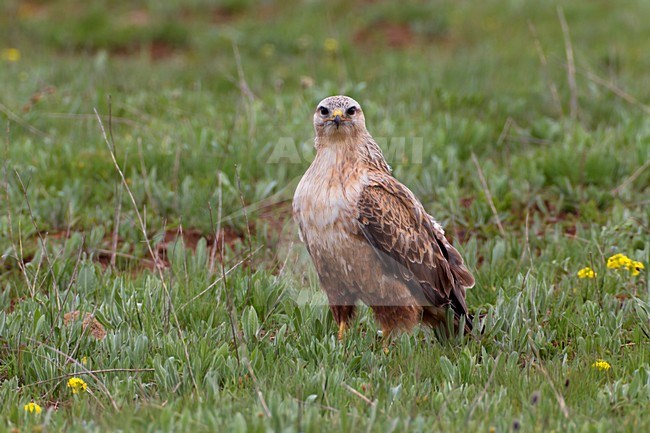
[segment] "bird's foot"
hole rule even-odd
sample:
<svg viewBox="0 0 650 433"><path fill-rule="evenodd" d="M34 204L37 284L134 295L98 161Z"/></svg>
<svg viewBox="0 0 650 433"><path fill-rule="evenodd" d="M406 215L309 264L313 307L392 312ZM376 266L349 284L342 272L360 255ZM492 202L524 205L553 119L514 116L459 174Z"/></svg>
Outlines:
<svg viewBox="0 0 650 433"><path fill-rule="evenodd" d="M378 334L380 333L382 340L382 348L383 352L387 355L390 351L389 348L391 341L390 337L393 330L387 327L382 327L382 330L378 332Z"/></svg>

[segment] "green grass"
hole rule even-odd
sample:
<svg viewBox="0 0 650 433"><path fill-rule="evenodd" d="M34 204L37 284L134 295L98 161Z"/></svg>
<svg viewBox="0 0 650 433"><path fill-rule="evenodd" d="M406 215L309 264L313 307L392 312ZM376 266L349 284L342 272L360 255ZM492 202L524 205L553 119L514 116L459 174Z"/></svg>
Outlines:
<svg viewBox="0 0 650 433"><path fill-rule="evenodd" d="M206 2L100 2L8 0L0 6L0 49L18 48L19 61L0 60L1 199L0 222L0 431L511 431L644 431L650 429L650 289L646 269L637 276L606 268L607 257L620 252L649 266L650 258L650 126L650 28L645 24L650 8L646 1L526 2L411 1L394 6L387 2ZM397 338L385 355L371 313L364 308L345 342L336 341L336 328L287 210L297 180L313 157L311 114L318 100L335 93L347 93L362 103L370 131L382 141L396 176L411 188L446 229L476 275L477 285L467 293L471 311L482 316L483 333L446 340L423 328ZM568 85L564 39L556 6L563 5L575 57L577 88ZM133 206L116 170L93 109L111 131L117 158L137 205ZM107 333L97 341L80 321L66 322L65 312L92 313ZM479 163L506 235L499 230L472 154ZM137 215L145 219L147 238L165 267L154 268ZM87 381L88 392L73 395L65 384L73 375ZM211 250L217 228L230 237L218 255ZM595 279L578 279L577 272L588 265L598 273ZM44 409L40 415L26 413L23 406L33 400ZM109 265L114 233L119 235L114 266ZM598 358L612 364L607 372L591 367ZM576 116L569 114L572 90L579 104ZM279 145L296 151L277 161ZM337 39L337 50L326 49L326 38ZM541 62L535 43L539 42L547 63ZM183 230L185 242L170 239Z"/></svg>

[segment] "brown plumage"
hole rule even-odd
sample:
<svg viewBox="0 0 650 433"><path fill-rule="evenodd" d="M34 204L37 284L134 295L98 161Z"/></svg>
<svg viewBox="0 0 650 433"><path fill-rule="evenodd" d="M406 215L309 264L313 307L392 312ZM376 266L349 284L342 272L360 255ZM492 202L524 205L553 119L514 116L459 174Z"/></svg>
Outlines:
<svg viewBox="0 0 650 433"><path fill-rule="evenodd" d="M293 202L294 217L299 226L300 236L314 262L322 287L327 295L331 310L338 325L340 339L355 311L356 302L361 301L371 307L386 337L395 329L409 330L420 321L432 326L446 322L449 307L453 313L455 328L464 317L467 330L472 327L465 300L465 289L474 286L474 279L457 250L445 238L443 229L426 211L411 191L393 177L379 147L366 129L363 112L357 102L347 96L332 96L321 101L314 115L316 157L298 185Z"/></svg>

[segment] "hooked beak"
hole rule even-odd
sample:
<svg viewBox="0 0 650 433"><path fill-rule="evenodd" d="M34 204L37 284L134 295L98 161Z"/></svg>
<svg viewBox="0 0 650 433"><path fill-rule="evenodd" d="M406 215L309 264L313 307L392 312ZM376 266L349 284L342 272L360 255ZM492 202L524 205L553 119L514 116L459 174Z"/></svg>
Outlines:
<svg viewBox="0 0 650 433"><path fill-rule="evenodd" d="M332 113L333 119L332 118L333 121L336 125L337 129L339 129L342 119L343 111L339 109L337 109Z"/></svg>

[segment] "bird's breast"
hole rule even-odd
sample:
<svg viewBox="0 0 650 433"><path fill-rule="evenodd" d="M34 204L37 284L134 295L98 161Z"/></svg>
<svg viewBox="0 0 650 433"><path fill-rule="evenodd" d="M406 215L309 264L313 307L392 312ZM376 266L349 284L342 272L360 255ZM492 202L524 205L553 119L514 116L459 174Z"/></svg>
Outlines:
<svg viewBox="0 0 650 433"><path fill-rule="evenodd" d="M325 249L340 248L357 231L356 220L358 215L357 204L363 184L363 176L353 170L343 172L335 167L322 167L313 164L299 183L294 198L294 215L301 228L301 236L310 248L315 247Z"/></svg>

